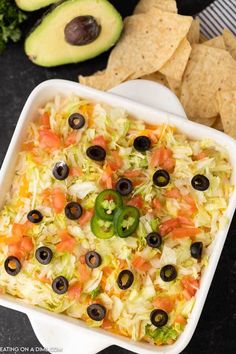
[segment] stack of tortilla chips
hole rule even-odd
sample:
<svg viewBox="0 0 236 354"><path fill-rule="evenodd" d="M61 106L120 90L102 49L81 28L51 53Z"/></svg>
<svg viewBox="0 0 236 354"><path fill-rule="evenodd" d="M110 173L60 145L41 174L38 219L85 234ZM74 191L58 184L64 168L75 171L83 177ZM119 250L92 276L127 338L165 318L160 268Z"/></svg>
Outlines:
<svg viewBox="0 0 236 354"><path fill-rule="evenodd" d="M140 0L132 16L128 17L124 20L124 30L122 36L110 55L106 69L87 77L79 76L80 83L102 90L108 90L124 81L141 78L159 82L170 88L179 98L189 118L196 122L210 126L223 131L236 139L236 38L229 30L225 29L222 35L210 40L200 37L199 22L191 17L178 15L175 0Z"/></svg>

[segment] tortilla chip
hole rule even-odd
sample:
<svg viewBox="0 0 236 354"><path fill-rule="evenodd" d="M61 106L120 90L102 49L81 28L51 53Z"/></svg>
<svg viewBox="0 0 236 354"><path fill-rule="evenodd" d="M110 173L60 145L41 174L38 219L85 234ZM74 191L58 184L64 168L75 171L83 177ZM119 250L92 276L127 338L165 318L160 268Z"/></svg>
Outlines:
<svg viewBox="0 0 236 354"><path fill-rule="evenodd" d="M201 124L205 125L210 127L213 126L217 118L216 116L214 117L207 118L203 118L197 117L191 118L191 121Z"/></svg>
<svg viewBox="0 0 236 354"><path fill-rule="evenodd" d="M176 1L174 0L140 0L136 7L134 11L134 14L143 13L148 12L152 7L157 8L163 11L175 13L177 13L177 8Z"/></svg>
<svg viewBox="0 0 236 354"><path fill-rule="evenodd" d="M106 70L102 70L104 71L99 71L93 75L84 77L85 76L80 75L79 78L79 82L84 85L92 87L100 90L105 91L109 90L109 89L118 85L121 83L121 78L117 72L117 75L110 75L110 73ZM123 75L122 77L122 81L125 81L129 79L131 78L129 77L128 76L123 80Z"/></svg>
<svg viewBox="0 0 236 354"><path fill-rule="evenodd" d="M226 48L230 53L235 60L236 60L236 37L227 29L226 28L223 32L223 37L225 44Z"/></svg>
<svg viewBox="0 0 236 354"><path fill-rule="evenodd" d="M190 44L198 44L200 39L200 23L198 19L194 19L192 22L191 26L187 35L187 38Z"/></svg>
<svg viewBox="0 0 236 354"><path fill-rule="evenodd" d="M181 81L182 77L188 61L191 51L191 47L187 39L185 37L173 55L164 65L160 70L160 72L164 75L177 81Z"/></svg>
<svg viewBox="0 0 236 354"><path fill-rule="evenodd" d="M229 134L232 137L236 139L236 90L232 91L222 91L218 92L217 96L219 107L222 122L225 133Z"/></svg>
<svg viewBox="0 0 236 354"><path fill-rule="evenodd" d="M167 77L167 79L166 77L169 86L173 93L179 98L181 94L181 91L182 81L179 81L172 78Z"/></svg>
<svg viewBox="0 0 236 354"><path fill-rule="evenodd" d="M224 131L223 126L220 115L218 116L217 117L215 122L212 126L212 128L216 129L223 132Z"/></svg>
<svg viewBox="0 0 236 354"><path fill-rule="evenodd" d="M204 45L205 45L216 48L222 49L226 49L225 44L223 37L224 36L218 36L214 38L206 41L205 40Z"/></svg>
<svg viewBox="0 0 236 354"><path fill-rule="evenodd" d="M209 40L208 38L201 33L200 34L199 43L203 43Z"/></svg>
<svg viewBox="0 0 236 354"><path fill-rule="evenodd" d="M109 89L129 78L134 79L150 74L159 70L169 59L174 53L182 40L186 37L192 22L192 18L190 17L164 12L154 7L152 10L144 14L139 14L126 18L124 22L124 30L120 40L112 51L109 60L104 79L110 82L104 83L99 76L93 80L88 79L92 86L99 89ZM79 79L83 81L84 78Z"/></svg>
<svg viewBox="0 0 236 354"><path fill-rule="evenodd" d="M167 87L169 87L168 84L167 80L165 76L159 72L156 72L154 73L140 77L140 79L148 80L152 81L157 82Z"/></svg>
<svg viewBox="0 0 236 354"><path fill-rule="evenodd" d="M219 110L216 97L217 92L221 90L223 91L227 90L236 89L236 63L228 52L222 49L214 48L201 44L193 45L193 47L186 70L184 74L181 92L181 101L188 117L194 119L193 117L206 118L218 116Z"/></svg>

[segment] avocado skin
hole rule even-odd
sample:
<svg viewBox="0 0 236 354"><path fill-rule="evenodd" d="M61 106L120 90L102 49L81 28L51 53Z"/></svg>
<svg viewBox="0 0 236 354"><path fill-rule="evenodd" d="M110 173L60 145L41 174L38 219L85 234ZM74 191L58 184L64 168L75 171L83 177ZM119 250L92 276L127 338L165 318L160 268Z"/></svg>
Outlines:
<svg viewBox="0 0 236 354"><path fill-rule="evenodd" d="M25 47L25 52L28 57L34 64L45 67L53 67L73 63L77 63L91 59L99 55L113 47L119 39L122 32L123 27L123 23L122 18L118 11L114 7L108 0L60 0L55 3L50 6L50 7L43 15L35 24L28 33L26 37L25 42L24 49ZM29 40L34 33L44 24L44 20L48 18L48 16L52 15L61 5L67 5L73 3L79 4L86 1L90 3L92 2L97 3L97 2L108 5L112 10L114 18L116 18L117 24L117 32L109 42L107 45L105 45L96 52L91 54L86 57L74 59L69 61L67 60L60 60L60 62L55 62L45 63L47 62L42 63L37 60L37 56L29 53L29 49L27 46ZM83 50L83 46L80 46L80 51ZM94 14L90 13L88 14L92 16ZM66 44L66 42L63 36L63 40ZM71 21L69 18L67 22ZM96 18L96 12L94 17ZM44 38L47 40L47 37ZM94 42L96 43L96 39Z"/></svg>

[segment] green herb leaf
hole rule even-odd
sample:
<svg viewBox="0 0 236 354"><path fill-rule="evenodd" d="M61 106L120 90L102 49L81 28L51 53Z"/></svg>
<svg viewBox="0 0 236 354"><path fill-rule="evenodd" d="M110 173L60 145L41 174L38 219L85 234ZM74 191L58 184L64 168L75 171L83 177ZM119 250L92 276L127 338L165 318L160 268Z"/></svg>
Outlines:
<svg viewBox="0 0 236 354"><path fill-rule="evenodd" d="M21 38L21 34L20 25L26 18L26 15L16 7L15 3L11 0L0 0L0 54L3 52L6 47L6 44L10 41L17 42Z"/></svg>

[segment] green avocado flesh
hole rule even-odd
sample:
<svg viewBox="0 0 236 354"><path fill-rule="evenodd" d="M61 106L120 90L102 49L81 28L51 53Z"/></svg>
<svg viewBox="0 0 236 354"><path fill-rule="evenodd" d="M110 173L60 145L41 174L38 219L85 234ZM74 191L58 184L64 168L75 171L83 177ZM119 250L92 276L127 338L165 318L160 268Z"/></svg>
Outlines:
<svg viewBox="0 0 236 354"><path fill-rule="evenodd" d="M26 39L25 44L25 52L29 59L38 65L46 67L56 66L65 64L81 62L94 57L106 51L116 43L120 36L123 26L122 19L120 15L112 5L106 0L68 0L60 4L45 16L40 23L30 34ZM66 25L72 20L79 16L93 16L101 27L101 30L97 38L91 43L83 45L73 45L68 43L65 39L65 35L64 30Z"/></svg>
<svg viewBox="0 0 236 354"><path fill-rule="evenodd" d="M58 2L58 0L15 0L18 7L23 10L26 11L34 11L47 6L54 3Z"/></svg>

